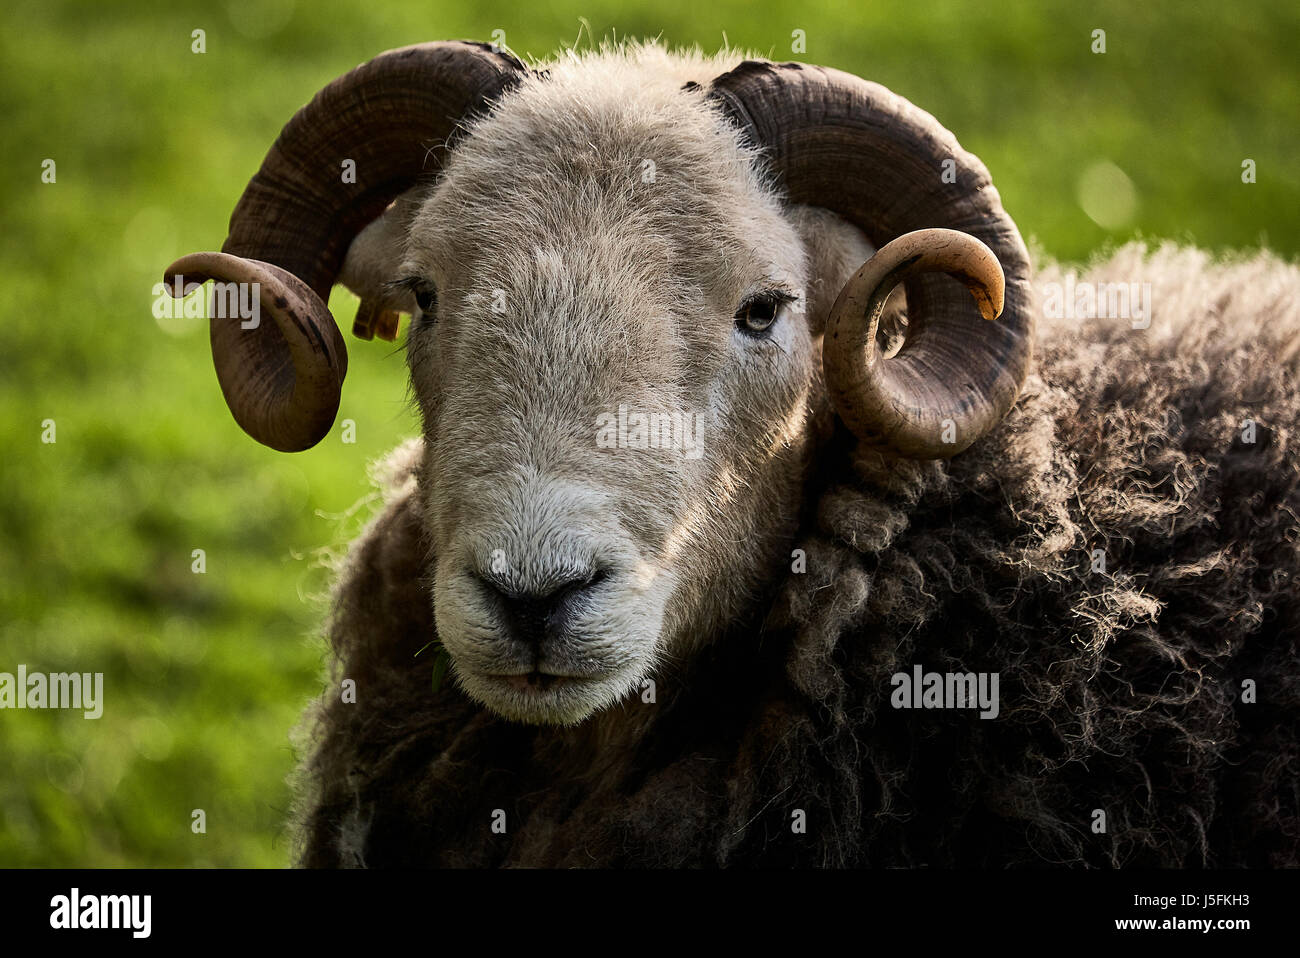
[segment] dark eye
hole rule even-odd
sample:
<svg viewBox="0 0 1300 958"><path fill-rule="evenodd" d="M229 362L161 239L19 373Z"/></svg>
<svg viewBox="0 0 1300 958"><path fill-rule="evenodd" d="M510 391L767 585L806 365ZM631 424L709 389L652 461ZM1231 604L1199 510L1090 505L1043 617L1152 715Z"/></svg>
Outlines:
<svg viewBox="0 0 1300 958"><path fill-rule="evenodd" d="M437 305L437 296L436 287L427 279L418 275L410 275L385 284L386 291L394 297L403 299L408 295L414 298L421 315L417 317L421 325L432 324Z"/></svg>
<svg viewBox="0 0 1300 958"><path fill-rule="evenodd" d="M431 285L426 284L415 288L413 292L418 307L425 316L431 318L436 309L437 303L437 296L436 289Z"/></svg>
<svg viewBox="0 0 1300 958"><path fill-rule="evenodd" d="M760 338L768 335L782 305L792 300L792 296L782 291L773 290L754 294L743 301L735 315L737 327L745 334Z"/></svg>

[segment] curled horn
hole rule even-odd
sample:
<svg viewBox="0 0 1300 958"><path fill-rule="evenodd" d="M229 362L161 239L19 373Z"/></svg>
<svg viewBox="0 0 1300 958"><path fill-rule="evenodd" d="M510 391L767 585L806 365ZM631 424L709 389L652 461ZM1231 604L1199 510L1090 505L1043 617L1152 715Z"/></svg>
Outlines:
<svg viewBox="0 0 1300 958"><path fill-rule="evenodd" d="M481 43L426 43L386 52L331 82L289 120L234 209L223 251L191 254L168 266L164 278L177 295L196 282L257 283L260 314L256 323L211 317L210 334L214 363L226 402L239 425L256 440L281 451L298 451L314 445L332 428L348 363L343 339L326 304L353 238L400 194L442 167L450 141L466 119L484 110L527 72L516 58ZM393 317L366 315L361 326L386 331ZM350 161L356 182L344 182L345 161Z"/></svg>
<svg viewBox="0 0 1300 958"><path fill-rule="evenodd" d="M832 310L822 349L828 389L842 419L861 441L913 458L946 458L963 450L995 427L1012 407L1028 372L1034 334L1028 253L983 164L931 116L879 85L837 70L800 64L748 61L714 80L709 95L763 154L790 201L829 208L861 228L879 251L846 285ZM875 343L876 322L888 292L901 280L907 285L908 327L905 343L894 358L882 359ZM937 274L954 276L966 289Z"/></svg>

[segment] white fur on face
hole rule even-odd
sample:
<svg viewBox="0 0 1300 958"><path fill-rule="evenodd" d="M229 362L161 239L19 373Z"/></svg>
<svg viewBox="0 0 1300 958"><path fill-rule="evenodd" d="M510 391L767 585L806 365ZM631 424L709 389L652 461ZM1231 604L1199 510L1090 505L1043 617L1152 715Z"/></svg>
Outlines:
<svg viewBox="0 0 1300 958"><path fill-rule="evenodd" d="M728 67L719 61L669 59L655 47L562 62L505 97L490 117L472 126L410 226L400 274L425 278L438 290L437 316L412 321L407 352L426 437L420 482L433 549L435 623L463 690L509 719L573 724L625 697L660 667L688 656L738 619L773 573L797 521L809 444L807 420L821 395L817 326L803 307L826 296L808 293L800 214L784 211L757 175L735 132L708 108L701 93L680 90L688 78L703 84ZM532 645L513 633L501 594L545 595L560 585L584 580L542 642ZM599 424L634 413L693 426L665 449L599 441ZM783 309L768 338L746 336L733 318L745 296L779 286L799 299ZM530 670L561 678L531 684L520 678Z"/></svg>

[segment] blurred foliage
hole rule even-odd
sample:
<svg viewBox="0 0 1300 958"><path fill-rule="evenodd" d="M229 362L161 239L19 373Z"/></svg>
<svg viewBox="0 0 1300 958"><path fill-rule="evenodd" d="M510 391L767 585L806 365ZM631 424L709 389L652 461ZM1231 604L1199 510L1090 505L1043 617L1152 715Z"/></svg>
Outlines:
<svg viewBox="0 0 1300 958"><path fill-rule="evenodd" d="M231 421L214 380L202 321L155 321L150 291L168 262L186 251L219 248L233 203L284 121L325 82L384 49L429 39L488 38L499 28L518 54L539 57L590 38L639 36L714 50L724 41L772 56L831 64L881 82L934 113L986 162L1021 229L1050 255L1075 259L1134 235L1175 238L1219 249L1266 244L1291 257L1300 249L1296 53L1300 48L1300 9L1292 0L1234 5L1204 2L858 3L717 2L671 6L647 0L358 4L342 0L139 3L11 2L0 38L4 232L0 236L0 670L104 672L106 708L97 722L63 711L0 711L0 865L285 865L290 753L286 733L321 687L322 548L339 548L369 515L366 463L414 431L399 348L355 341L340 419L356 420L355 445L336 433L311 452L285 457L255 445ZM356 303L341 289L333 302L346 327ZM1241 183L1242 159L1257 161L1258 184ZM191 810L206 810L207 834L190 833ZM191 30L206 30L206 54L191 53ZM40 182L43 159L57 161L57 183ZM191 572L192 550L206 550L206 574ZM806 52L791 56L792 31L806 31ZM1107 53L1092 53L1092 30L1105 29ZM58 441L42 444L41 423L55 420Z"/></svg>

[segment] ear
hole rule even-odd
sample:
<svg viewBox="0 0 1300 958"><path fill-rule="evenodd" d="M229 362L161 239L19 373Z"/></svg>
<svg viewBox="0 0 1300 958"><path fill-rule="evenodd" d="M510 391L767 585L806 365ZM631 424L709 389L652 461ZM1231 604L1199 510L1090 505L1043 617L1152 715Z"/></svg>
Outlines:
<svg viewBox="0 0 1300 958"><path fill-rule="evenodd" d="M864 232L842 217L824 208L804 205L794 205L788 208L788 216L804 246L807 272L806 309L808 322L814 336L822 335L832 307L846 283L876 251ZM886 355L892 355L901 344L905 325L905 298L900 294L891 298L880 321L878 338Z"/></svg>
<svg viewBox="0 0 1300 958"><path fill-rule="evenodd" d="M368 340L376 336L389 341L396 339L401 312L411 314L415 307L414 296L408 291L393 291L385 285L399 278L395 273L402 259L409 226L424 196L424 187L416 187L398 196L383 214L368 224L352 241L337 280L361 299L353 326L353 335Z"/></svg>

